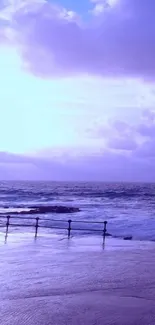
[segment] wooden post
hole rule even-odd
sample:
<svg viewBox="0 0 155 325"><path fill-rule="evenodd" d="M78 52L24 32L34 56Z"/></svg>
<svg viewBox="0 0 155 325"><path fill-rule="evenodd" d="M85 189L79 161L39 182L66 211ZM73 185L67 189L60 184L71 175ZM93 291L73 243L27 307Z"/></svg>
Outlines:
<svg viewBox="0 0 155 325"><path fill-rule="evenodd" d="M68 220L68 238L70 238L71 232L71 226L72 220Z"/></svg>
<svg viewBox="0 0 155 325"><path fill-rule="evenodd" d="M39 224L39 217L36 217L36 221L35 230L35 240L37 237Z"/></svg>
<svg viewBox="0 0 155 325"><path fill-rule="evenodd" d="M8 234L10 222L10 216L7 216L6 229L5 242L7 241Z"/></svg>
<svg viewBox="0 0 155 325"><path fill-rule="evenodd" d="M104 221L104 225L103 234L103 242L104 244L105 240L107 229L107 221Z"/></svg>

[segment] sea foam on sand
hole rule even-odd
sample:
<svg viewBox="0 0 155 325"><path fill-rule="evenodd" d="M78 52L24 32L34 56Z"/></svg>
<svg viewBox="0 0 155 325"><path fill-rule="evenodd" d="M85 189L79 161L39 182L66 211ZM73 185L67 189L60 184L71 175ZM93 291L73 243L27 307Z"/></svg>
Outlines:
<svg viewBox="0 0 155 325"><path fill-rule="evenodd" d="M10 234L6 245L3 244L1 236L0 255L0 281L1 285L0 294L0 314L1 324L10 325L14 324L27 325L73 324L94 325L107 325L111 324L116 325L155 325L155 244L144 242L129 242L106 238L105 248L102 246L102 237L75 237L68 240L64 237L60 236L41 236L34 242L32 234L19 236Z"/></svg>

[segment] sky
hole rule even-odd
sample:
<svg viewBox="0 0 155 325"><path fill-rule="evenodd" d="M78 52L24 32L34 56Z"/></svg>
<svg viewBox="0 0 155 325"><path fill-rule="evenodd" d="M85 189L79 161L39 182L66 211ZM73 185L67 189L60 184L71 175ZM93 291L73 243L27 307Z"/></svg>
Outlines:
<svg viewBox="0 0 155 325"><path fill-rule="evenodd" d="M110 181L130 181L155 182L155 27L154 20L155 0L85 0L79 1L69 0L1 0L0 7L0 180L7 180Z"/></svg>

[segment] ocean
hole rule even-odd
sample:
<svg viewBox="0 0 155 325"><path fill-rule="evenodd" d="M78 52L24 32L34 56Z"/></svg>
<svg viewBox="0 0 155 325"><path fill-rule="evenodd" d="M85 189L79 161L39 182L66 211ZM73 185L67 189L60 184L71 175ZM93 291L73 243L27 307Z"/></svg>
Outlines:
<svg viewBox="0 0 155 325"><path fill-rule="evenodd" d="M89 224L90 232L87 225L82 233L79 229L84 227L81 221L108 221L107 228L108 232L114 237L122 238L126 236L132 236L134 240L140 240L155 241L155 184L119 183L96 183L82 182L76 183L68 182L0 182L0 221L1 229L4 222L3 215L10 214L14 212L27 211L26 215L19 215L20 219L36 217L29 214L28 206L33 205L44 205L59 205L79 208L81 212L76 212L72 214L62 214L46 213L40 218L47 218L50 225L55 225L51 220L62 220L62 226L70 217L73 221L78 219L77 230L72 234L85 235L90 233L96 236L97 232L93 232L94 224ZM53 229L52 231L55 233L65 232L65 230ZM97 229L103 229L103 224L96 225ZM27 227L26 231L29 231Z"/></svg>

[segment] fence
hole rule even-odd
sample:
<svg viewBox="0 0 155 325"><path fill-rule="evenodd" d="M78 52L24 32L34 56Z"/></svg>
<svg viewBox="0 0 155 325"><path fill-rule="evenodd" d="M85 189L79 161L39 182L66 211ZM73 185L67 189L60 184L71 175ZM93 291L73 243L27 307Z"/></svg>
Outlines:
<svg viewBox="0 0 155 325"><path fill-rule="evenodd" d="M5 224L1 224L0 227L3 228L5 227L5 238L7 239L9 232L10 227L34 227L34 235L36 239L37 237L39 228L58 229L63 230L67 230L68 240L71 236L72 231L84 231L88 230L93 232L100 233L102 232L103 242L105 242L105 239L108 234L107 231L107 221L100 222L92 221L70 220L72 219L66 220L59 220L43 218L35 217L37 218L29 218L23 217L25 218L11 216L7 215L9 216L0 216L0 220L2 221L3 219L4 223ZM86 225L90 224L94 226L94 228L84 228L74 227L75 224ZM101 229L97 229L96 230L95 225L103 225L102 230ZM26 221L27 219L28 223L21 223L21 221ZM66 227L61 225L62 223L66 223ZM49 225L44 223L49 222L51 223ZM54 225L54 223L58 223L58 226ZM30 221L32 221L32 224L30 224Z"/></svg>

